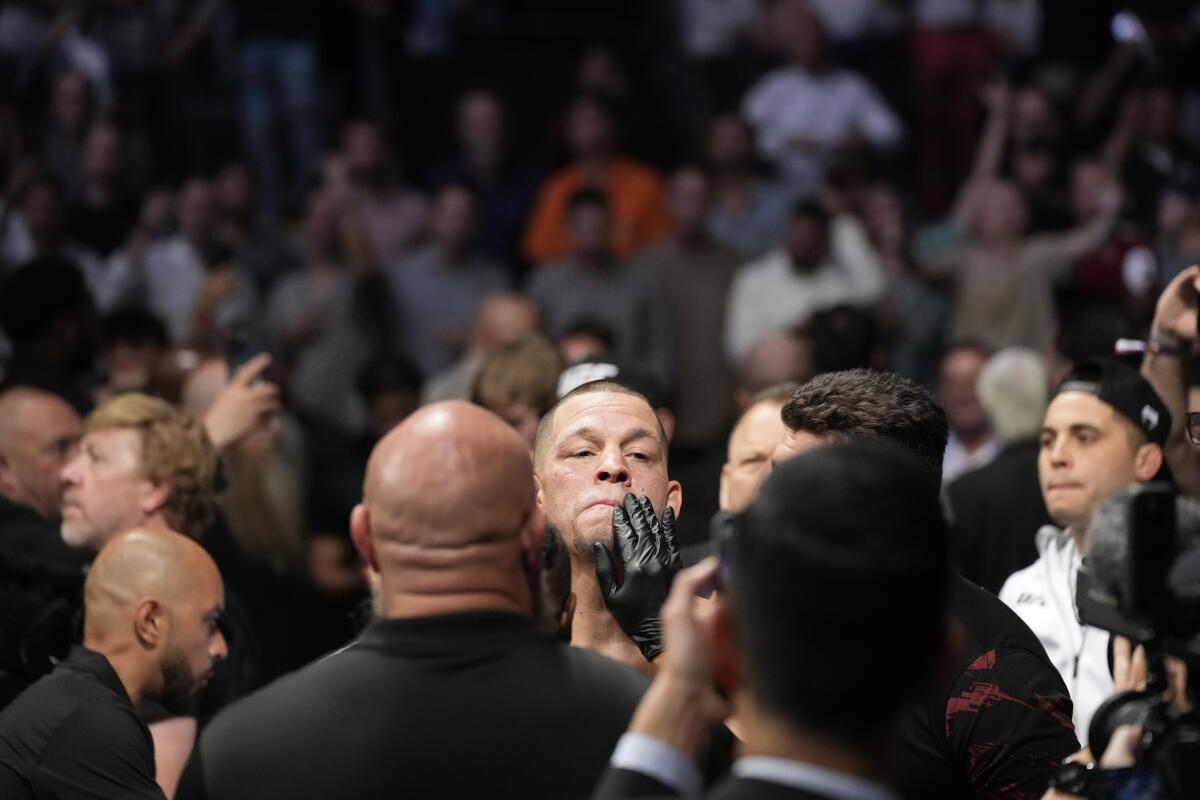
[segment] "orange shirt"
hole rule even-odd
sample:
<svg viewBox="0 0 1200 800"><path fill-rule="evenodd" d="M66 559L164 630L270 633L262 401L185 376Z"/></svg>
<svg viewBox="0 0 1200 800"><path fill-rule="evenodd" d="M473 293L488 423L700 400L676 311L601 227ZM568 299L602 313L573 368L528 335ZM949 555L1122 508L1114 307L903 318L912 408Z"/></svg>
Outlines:
<svg viewBox="0 0 1200 800"><path fill-rule="evenodd" d="M661 238L667 230L664 190L661 178L649 168L629 159L617 158L608 165L601 187L607 196L611 211L613 252L619 258L627 257L642 247ZM568 203L573 193L585 185L583 169L577 165L571 165L550 176L541 187L522 241L522 250L531 263L536 264L565 258L571 253L572 245L568 227Z"/></svg>

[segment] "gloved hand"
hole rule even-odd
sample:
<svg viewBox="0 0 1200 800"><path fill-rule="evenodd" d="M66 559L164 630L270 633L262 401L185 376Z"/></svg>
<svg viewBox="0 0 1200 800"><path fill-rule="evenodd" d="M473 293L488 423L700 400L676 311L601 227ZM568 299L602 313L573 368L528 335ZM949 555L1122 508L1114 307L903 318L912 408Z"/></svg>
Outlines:
<svg viewBox="0 0 1200 800"><path fill-rule="evenodd" d="M611 556L601 543L594 543L597 576L605 604L622 629L638 647L649 662L663 651L660 612L669 592L672 579L682 566L679 550L675 536L675 514L670 507L664 509L660 523L648 498L637 499L633 494L626 494L622 506L614 507L613 518L614 541L624 568L624 580L618 584Z"/></svg>

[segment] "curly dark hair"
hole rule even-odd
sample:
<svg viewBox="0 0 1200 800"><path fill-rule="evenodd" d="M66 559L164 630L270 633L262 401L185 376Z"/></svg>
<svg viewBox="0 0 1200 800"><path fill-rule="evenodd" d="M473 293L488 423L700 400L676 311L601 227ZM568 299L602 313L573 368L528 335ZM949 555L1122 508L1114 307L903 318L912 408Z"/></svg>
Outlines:
<svg viewBox="0 0 1200 800"><path fill-rule="evenodd" d="M948 421L944 410L927 390L912 381L897 374L860 368L818 375L794 391L783 406L781 419L790 431L803 431L836 443L866 439L890 442L911 452L930 467L940 483L943 458L949 435Z"/></svg>

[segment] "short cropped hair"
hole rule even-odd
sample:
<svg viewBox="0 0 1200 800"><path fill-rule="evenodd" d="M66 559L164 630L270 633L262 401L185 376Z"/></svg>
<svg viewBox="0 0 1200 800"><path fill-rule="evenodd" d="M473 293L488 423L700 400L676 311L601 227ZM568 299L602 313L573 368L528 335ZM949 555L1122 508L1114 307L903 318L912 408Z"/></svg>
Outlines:
<svg viewBox="0 0 1200 800"><path fill-rule="evenodd" d="M945 648L945 612L950 576L946 529L938 499L938 485L913 454L886 442L862 441L817 448L779 465L737 523L729 555L733 634L747 668L749 689L760 708L804 731L856 746L877 742L880 733L933 684L935 664ZM886 679L880 679L879 658L889 658Z"/></svg>
<svg viewBox="0 0 1200 800"><path fill-rule="evenodd" d="M170 491L163 512L169 527L192 538L198 538L214 517L216 504L215 489L216 453L200 418L163 400L139 393L127 393L112 399L92 412L83 422L82 435L102 430L133 429L141 436L141 475L149 481L170 486Z"/></svg>
<svg viewBox="0 0 1200 800"><path fill-rule="evenodd" d="M609 393L622 394L638 398L645 404L657 421L662 455L665 465L668 453L668 437L653 407L645 395L625 385L613 380L597 380L582 384L563 395L541 418L536 432L534 450L534 462L535 472L539 470L544 454L544 449L548 446L555 413L565 402L579 395L595 393Z"/></svg>
<svg viewBox="0 0 1200 800"><path fill-rule="evenodd" d="M472 401L477 404L496 411L518 405L529 406L540 416L555 405L558 381L563 365L556 348L540 335L532 334L491 354L484 363L474 386Z"/></svg>
<svg viewBox="0 0 1200 800"><path fill-rule="evenodd" d="M917 456L941 482L943 456L950 435L946 413L929 392L914 382L897 374L866 369L853 369L819 375L798 388L784 405L781 414L785 427L794 432L802 431L835 442L865 439L886 441L903 448Z"/></svg>

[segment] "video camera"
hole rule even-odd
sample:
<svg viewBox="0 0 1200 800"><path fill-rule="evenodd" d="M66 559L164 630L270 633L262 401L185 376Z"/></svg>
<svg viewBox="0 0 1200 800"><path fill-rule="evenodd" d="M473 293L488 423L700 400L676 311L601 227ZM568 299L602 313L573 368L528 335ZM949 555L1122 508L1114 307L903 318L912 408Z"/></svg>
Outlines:
<svg viewBox="0 0 1200 800"><path fill-rule="evenodd" d="M1128 638L1144 647L1147 655L1147 689L1121 692L1106 700L1095 712L1087 735L1093 754L1101 756L1118 726L1132 724L1142 726L1135 780L1137 797L1200 798L1200 713L1175 707L1162 697L1167 688L1164 656L1180 658L1189 668L1188 698L1200 696L1200 547L1200 504L1177 496L1173 487L1162 482L1127 487L1099 506L1089 528L1084 563L1078 574L1076 601L1080 621ZM1130 794L1117 790L1115 796Z"/></svg>

